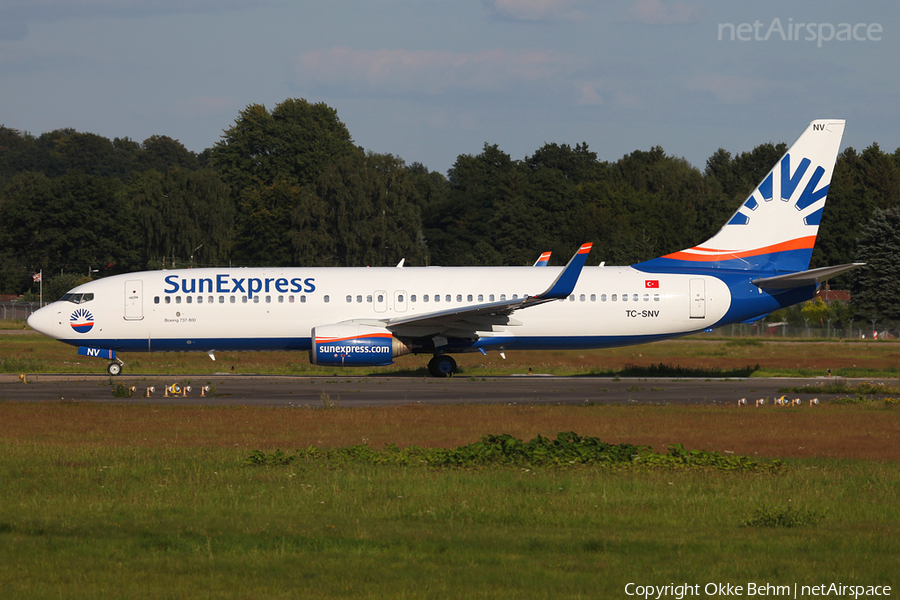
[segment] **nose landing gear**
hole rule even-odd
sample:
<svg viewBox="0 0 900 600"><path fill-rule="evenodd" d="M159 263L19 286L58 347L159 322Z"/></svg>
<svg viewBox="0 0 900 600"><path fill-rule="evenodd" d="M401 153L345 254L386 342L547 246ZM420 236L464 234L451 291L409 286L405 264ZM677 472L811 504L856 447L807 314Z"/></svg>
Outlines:
<svg viewBox="0 0 900 600"><path fill-rule="evenodd" d="M116 357L114 361L110 363L107 368L109 375L114 376L118 376L122 371L124 364L125 363Z"/></svg>

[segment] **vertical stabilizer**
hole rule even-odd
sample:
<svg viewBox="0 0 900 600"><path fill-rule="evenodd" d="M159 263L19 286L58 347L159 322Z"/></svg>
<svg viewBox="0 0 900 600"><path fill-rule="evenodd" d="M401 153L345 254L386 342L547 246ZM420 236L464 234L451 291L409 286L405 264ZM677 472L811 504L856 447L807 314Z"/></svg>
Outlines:
<svg viewBox="0 0 900 600"><path fill-rule="evenodd" d="M635 268L649 270L712 268L778 272L793 272L807 270L812 254L845 124L844 120L814 120L793 144L720 231L703 244L639 264Z"/></svg>

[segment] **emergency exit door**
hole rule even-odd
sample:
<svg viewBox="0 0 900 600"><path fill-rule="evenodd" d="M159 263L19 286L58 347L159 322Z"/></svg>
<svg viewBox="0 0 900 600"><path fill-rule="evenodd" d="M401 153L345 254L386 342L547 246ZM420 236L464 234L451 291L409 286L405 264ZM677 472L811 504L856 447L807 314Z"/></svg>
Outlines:
<svg viewBox="0 0 900 600"><path fill-rule="evenodd" d="M142 289L142 280L131 280L125 282L125 320L141 320L143 316Z"/></svg>
<svg viewBox="0 0 900 600"><path fill-rule="evenodd" d="M705 296L705 281L702 279L690 279L690 318L705 318L706 297Z"/></svg>

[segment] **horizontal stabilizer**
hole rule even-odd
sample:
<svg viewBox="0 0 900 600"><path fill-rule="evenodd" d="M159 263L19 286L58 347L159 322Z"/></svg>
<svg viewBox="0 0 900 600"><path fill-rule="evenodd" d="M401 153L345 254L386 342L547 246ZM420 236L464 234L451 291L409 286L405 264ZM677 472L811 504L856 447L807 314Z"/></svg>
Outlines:
<svg viewBox="0 0 900 600"><path fill-rule="evenodd" d="M755 280L750 282L761 288L776 289L785 289L813 285L817 285L829 279L858 267L866 265L863 263L850 263L848 264L826 267Z"/></svg>

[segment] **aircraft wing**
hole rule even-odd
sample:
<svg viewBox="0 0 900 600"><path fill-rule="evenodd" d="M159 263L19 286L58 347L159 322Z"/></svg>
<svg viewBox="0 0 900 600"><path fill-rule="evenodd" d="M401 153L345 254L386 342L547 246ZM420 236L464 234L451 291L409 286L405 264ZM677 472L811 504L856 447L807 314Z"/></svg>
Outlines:
<svg viewBox="0 0 900 600"><path fill-rule="evenodd" d="M826 280L861 266L865 266L865 263L851 263L847 264L820 268L777 276L753 280L750 282L761 288L780 289L784 289L809 285L817 285Z"/></svg>
<svg viewBox="0 0 900 600"><path fill-rule="evenodd" d="M473 334L477 331L491 331L493 326L514 325L521 324L510 317L515 311L566 298L573 292L592 245L588 243L582 245L563 270L545 291L539 294L532 296L449 309L421 314L398 317L386 321L386 327L402 335L423 336L445 333L456 334L462 332Z"/></svg>

